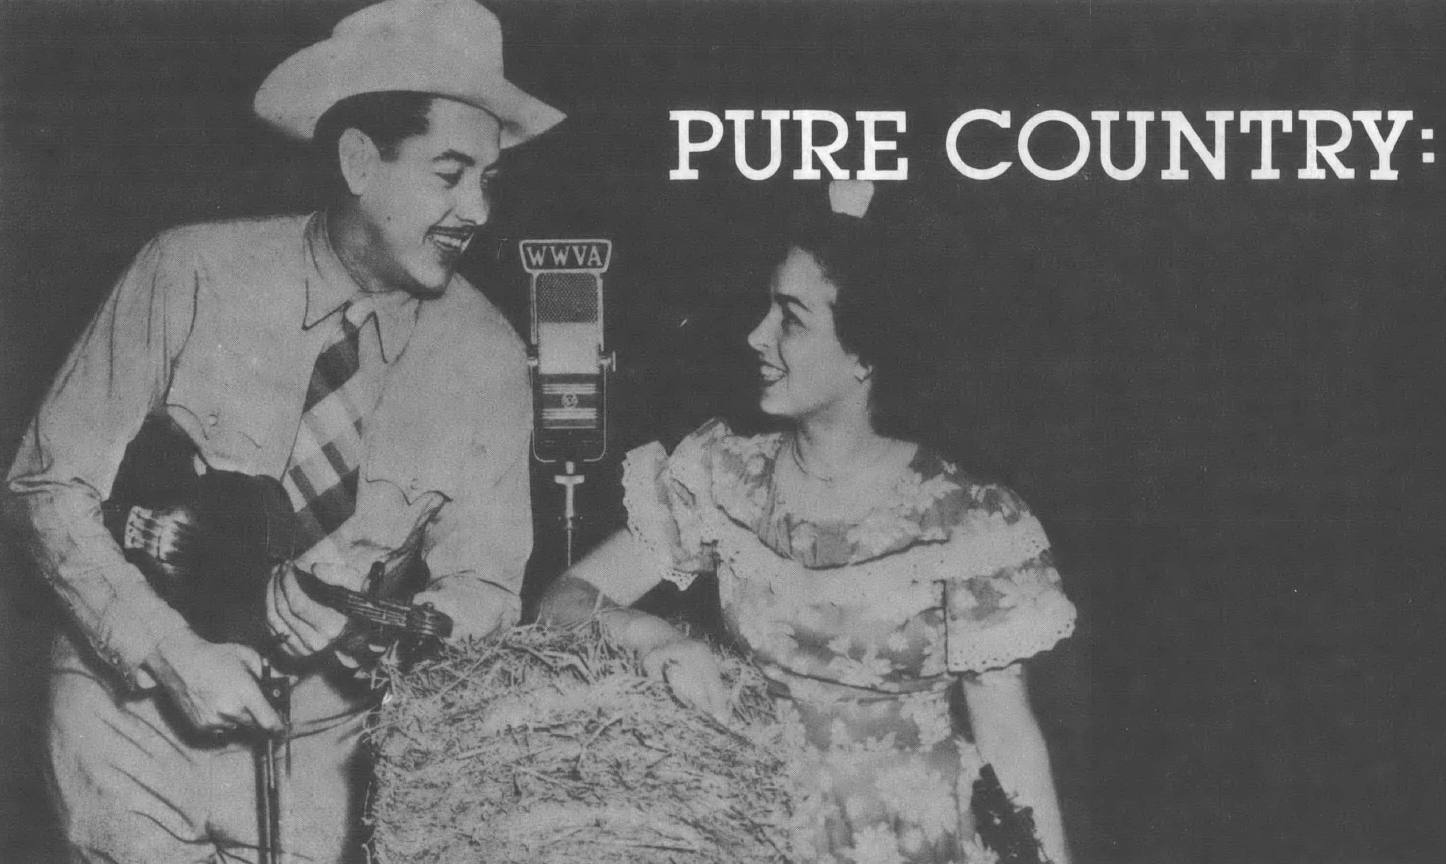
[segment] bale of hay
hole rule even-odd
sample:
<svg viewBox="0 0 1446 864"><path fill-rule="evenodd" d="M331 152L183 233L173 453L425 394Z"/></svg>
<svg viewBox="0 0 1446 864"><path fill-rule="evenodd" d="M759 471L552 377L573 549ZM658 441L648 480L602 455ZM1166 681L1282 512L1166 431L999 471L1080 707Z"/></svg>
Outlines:
<svg viewBox="0 0 1446 864"><path fill-rule="evenodd" d="M726 725L675 702L664 683L647 677L631 654L608 643L594 623L575 628L517 627L503 637L464 645L390 675L391 697L378 713L369 732L376 759L376 782L369 808L372 859L379 864L561 864L751 862L766 864L794 861L789 840L794 807L788 768L798 743L774 717L761 675L746 663L725 655L720 658L732 695L732 717Z"/></svg>

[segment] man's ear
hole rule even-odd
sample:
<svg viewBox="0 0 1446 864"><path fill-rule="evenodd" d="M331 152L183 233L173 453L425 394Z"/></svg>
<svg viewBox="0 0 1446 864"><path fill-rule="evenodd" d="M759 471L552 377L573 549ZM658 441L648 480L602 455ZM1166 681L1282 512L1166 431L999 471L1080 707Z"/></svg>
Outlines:
<svg viewBox="0 0 1446 864"><path fill-rule="evenodd" d="M340 170L351 193L358 196L363 193L375 175L376 164L380 159L380 153L370 137L356 128L347 128L340 136L337 144Z"/></svg>

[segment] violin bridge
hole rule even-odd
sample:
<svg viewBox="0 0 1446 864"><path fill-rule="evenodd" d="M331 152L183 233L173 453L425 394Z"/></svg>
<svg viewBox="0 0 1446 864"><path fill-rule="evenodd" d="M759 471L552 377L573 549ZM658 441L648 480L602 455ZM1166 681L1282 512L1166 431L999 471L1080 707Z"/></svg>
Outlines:
<svg viewBox="0 0 1446 864"><path fill-rule="evenodd" d="M134 505L128 512L124 529L122 547L127 550L137 550L152 558L159 559L159 533L154 512L149 508Z"/></svg>

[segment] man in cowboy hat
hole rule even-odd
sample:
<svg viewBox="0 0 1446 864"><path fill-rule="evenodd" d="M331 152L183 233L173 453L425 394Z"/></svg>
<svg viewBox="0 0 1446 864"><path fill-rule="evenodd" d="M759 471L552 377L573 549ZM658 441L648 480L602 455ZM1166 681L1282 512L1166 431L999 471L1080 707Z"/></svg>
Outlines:
<svg viewBox="0 0 1446 864"><path fill-rule="evenodd" d="M297 661L329 656L346 620L299 586L299 571L357 590L377 563L390 575L423 558L431 578L418 598L452 617L455 637L484 635L515 622L531 534L527 452L531 408L522 344L496 308L454 271L473 234L489 218L488 190L500 152L548 130L564 116L506 80L497 18L471 0L386 0L341 20L330 37L283 62L259 87L254 109L269 125L319 148L335 191L324 210L308 215L196 225L164 232L142 250L78 343L27 431L7 481L10 500L44 574L72 613L55 649L50 743L52 782L67 838L76 860L148 863L256 859L259 847L252 741L256 730L279 734L284 722L257 685L262 661L253 647L205 641L126 560L99 517L129 442L149 417L164 416L188 437L205 469L279 478L297 515L296 559L275 570L265 592L265 617L281 653ZM292 772L285 792L282 846L288 860L333 861L343 858L354 811L348 783L366 703L330 663L300 664L292 698Z"/></svg>

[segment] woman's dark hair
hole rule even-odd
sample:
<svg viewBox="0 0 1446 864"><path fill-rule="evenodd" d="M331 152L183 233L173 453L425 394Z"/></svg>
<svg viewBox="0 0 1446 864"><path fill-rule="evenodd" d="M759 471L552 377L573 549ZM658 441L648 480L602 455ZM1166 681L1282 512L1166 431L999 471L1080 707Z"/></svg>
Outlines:
<svg viewBox="0 0 1446 864"><path fill-rule="evenodd" d="M408 137L425 134L429 129L429 113L435 96L429 93L408 91L386 91L359 94L339 100L319 118L313 137L313 149L329 201L347 192L347 185L341 171L337 143L346 129L355 128L367 135L377 147L382 158L390 161L396 158L399 144Z"/></svg>
<svg viewBox="0 0 1446 864"><path fill-rule="evenodd" d="M963 281L971 278L964 260L965 247L957 232L950 232L937 216L912 200L903 208L890 208L876 196L865 219L816 210L796 215L786 230L783 254L796 247L811 256L838 292L833 310L836 332L843 347L873 369L871 407L873 425L880 433L937 446L950 435L940 426L950 421L941 414L957 386L973 342Z"/></svg>

